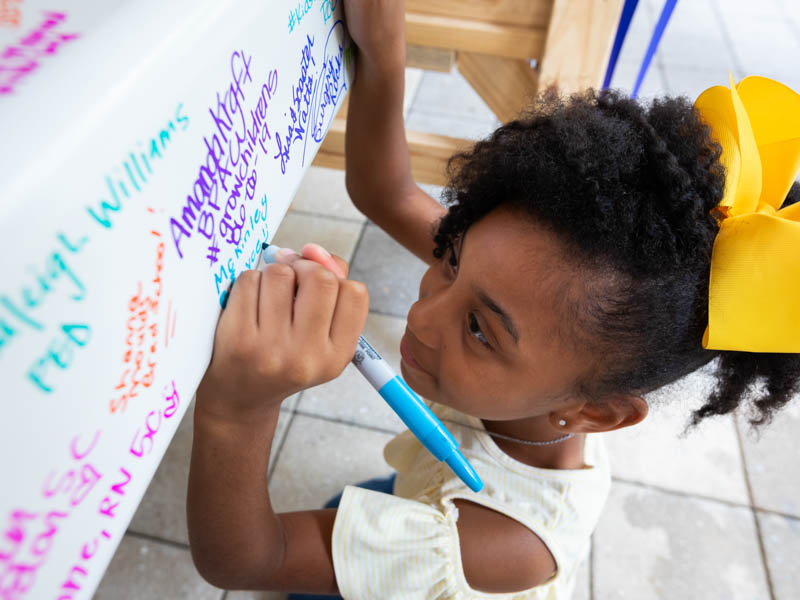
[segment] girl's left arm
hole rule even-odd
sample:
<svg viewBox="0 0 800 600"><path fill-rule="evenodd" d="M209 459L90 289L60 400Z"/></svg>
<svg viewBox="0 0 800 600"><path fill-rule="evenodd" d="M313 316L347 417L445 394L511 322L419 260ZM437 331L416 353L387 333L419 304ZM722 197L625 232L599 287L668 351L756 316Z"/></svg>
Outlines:
<svg viewBox="0 0 800 600"><path fill-rule="evenodd" d="M332 509L276 514L271 506L267 482L270 449L278 414L277 409L260 423L235 425L220 422L196 410L187 507L191 551L197 569L208 582L223 589L266 589L323 594L338 594L333 566L331 542L336 510Z"/></svg>
<svg viewBox="0 0 800 600"><path fill-rule="evenodd" d="M187 506L190 545L194 562L201 575L216 586L229 589L272 589L337 594L331 551L331 539L336 510L323 510L278 514L272 510L267 483L269 457L281 401L298 391L337 377L352 358L369 307L365 285L345 279L346 265L338 263L340 278L328 268L295 255L259 271L248 271L239 276L218 324L211 363L197 392ZM310 257L325 263L325 257L314 256Z"/></svg>

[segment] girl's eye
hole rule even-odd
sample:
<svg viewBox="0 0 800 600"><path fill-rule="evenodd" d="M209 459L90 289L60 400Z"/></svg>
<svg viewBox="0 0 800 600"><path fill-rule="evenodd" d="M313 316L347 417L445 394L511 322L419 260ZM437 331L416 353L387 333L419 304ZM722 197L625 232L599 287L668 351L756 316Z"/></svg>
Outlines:
<svg viewBox="0 0 800 600"><path fill-rule="evenodd" d="M482 344L488 348L490 348L488 341L485 337L481 330L478 322L473 313L470 312L468 315L469 321L469 328L470 334Z"/></svg>

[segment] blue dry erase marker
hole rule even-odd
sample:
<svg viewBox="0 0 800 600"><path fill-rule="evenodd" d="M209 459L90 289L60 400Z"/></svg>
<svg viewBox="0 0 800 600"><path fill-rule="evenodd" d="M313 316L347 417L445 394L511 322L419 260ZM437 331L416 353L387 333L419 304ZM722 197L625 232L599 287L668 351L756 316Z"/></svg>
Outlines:
<svg viewBox="0 0 800 600"><path fill-rule="evenodd" d="M378 392L416 437L438 460L446 462L453 472L475 492L479 492L483 486L482 482L475 471L458 449L458 443L432 411L423 403L419 397L366 340L362 335L359 339L357 350L352 362L361 373ZM279 247L264 243L262 247L262 251L257 267L274 262Z"/></svg>

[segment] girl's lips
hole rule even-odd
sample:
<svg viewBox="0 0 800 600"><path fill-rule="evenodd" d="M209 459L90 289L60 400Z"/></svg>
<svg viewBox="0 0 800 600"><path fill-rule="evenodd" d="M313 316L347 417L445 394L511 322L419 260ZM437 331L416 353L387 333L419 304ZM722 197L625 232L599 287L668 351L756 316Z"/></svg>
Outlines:
<svg viewBox="0 0 800 600"><path fill-rule="evenodd" d="M406 336L408 334L404 334L401 340L400 345L400 351L402 359L405 363L413 368L422 372L428 375L430 375L415 359L408 348Z"/></svg>

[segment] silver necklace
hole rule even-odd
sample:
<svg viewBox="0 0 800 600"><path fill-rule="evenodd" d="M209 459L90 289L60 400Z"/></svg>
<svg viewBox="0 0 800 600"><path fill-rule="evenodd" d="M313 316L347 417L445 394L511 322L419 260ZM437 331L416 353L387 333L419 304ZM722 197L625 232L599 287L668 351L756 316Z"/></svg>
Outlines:
<svg viewBox="0 0 800 600"><path fill-rule="evenodd" d="M568 433L552 440L544 441L532 441L519 439L499 433L476 427L450 419L440 419L444 421L477 431L483 432L489 435L506 440L532 446L545 446L560 443L573 437L574 433Z"/></svg>

